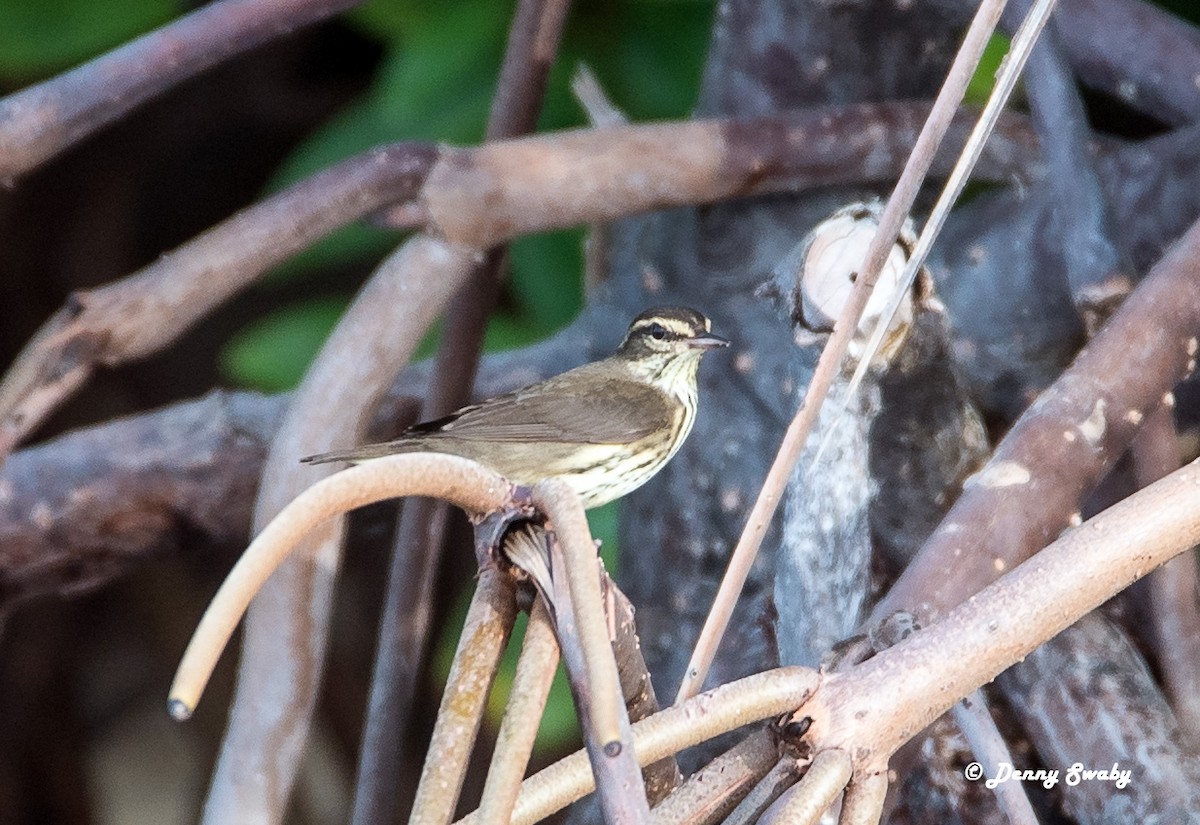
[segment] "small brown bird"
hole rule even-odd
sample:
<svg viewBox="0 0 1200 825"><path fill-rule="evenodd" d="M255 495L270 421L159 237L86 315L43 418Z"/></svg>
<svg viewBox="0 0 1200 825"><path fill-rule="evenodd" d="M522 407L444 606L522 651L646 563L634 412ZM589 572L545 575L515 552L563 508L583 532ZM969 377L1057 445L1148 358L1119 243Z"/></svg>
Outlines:
<svg viewBox="0 0 1200 825"><path fill-rule="evenodd" d="M555 476L569 483L589 509L617 499L645 483L672 457L692 429L697 405L697 370L702 355L710 349L727 346L729 341L710 332L710 321L700 313L687 308L666 307L647 310L636 317L615 355L465 408L439 419L414 425L392 441L302 458L308 464L339 461L357 463L398 453L429 452L451 454L473 459L520 485L528 485Z"/></svg>

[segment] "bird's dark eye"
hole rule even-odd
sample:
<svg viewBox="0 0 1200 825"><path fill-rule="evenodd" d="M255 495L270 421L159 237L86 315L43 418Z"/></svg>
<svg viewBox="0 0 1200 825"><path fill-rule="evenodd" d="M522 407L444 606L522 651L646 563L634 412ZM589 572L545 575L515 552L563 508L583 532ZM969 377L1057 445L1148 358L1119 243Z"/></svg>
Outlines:
<svg viewBox="0 0 1200 825"><path fill-rule="evenodd" d="M648 329L650 336L657 340L663 340L667 335L667 331L660 323L653 323Z"/></svg>

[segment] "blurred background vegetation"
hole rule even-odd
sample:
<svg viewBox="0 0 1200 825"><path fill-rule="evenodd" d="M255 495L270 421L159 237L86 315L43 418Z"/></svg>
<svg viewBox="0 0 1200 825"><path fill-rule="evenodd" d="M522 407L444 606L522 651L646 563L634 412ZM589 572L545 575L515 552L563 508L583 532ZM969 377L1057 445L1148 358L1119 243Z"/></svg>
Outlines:
<svg viewBox="0 0 1200 825"><path fill-rule="evenodd" d="M134 270L263 195L378 143L413 139L475 144L482 136L514 4L494 0L371 0L337 20L295 32L184 83L0 192L0 359L6 364L71 291L107 283ZM200 612L241 546L193 553L181 535L181 552L94 594L28 605L5 619L0 644L0 823L192 822L223 723L234 657L227 657L199 717L187 728L171 725L161 707L171 670ZM143 362L103 372L38 437L227 387L276 392L293 387L346 305L379 260L403 238L398 233L356 224L313 247L224 307L167 350ZM614 103L636 121L687 117L696 97L713 13L713 0L583 0L574 4L539 126L542 131L584 125L584 116L568 91L568 80L581 61L592 68ZM391 512L374 508L356 520L359 540L346 562L312 759L298 793L295 823L342 821L357 749L386 561ZM0 95L31 85L173 19L198 4L165 0L0 0ZM582 230L521 238L512 245L509 276L487 339L489 349L518 347L568 324L582 303ZM441 594L441 628L425 700L433 713L471 581L470 559L458 559L457 585ZM560 683L543 738L542 761L569 747L575 732L569 699ZM611 507L593 514L595 531L611 553L617 515ZM1004 47L999 39L971 94L981 100ZM1194 20L1200 17L1195 0L1174 0L1166 6Z"/></svg>

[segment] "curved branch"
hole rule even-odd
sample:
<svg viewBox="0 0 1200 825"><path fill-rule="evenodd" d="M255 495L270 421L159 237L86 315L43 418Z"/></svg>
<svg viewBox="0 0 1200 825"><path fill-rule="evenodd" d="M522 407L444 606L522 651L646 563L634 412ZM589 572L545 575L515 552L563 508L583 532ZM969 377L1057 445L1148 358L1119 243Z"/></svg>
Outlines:
<svg viewBox="0 0 1200 825"><path fill-rule="evenodd" d="M0 100L0 181L8 181L31 170L68 147L178 83L234 55L355 6L359 0L222 0L212 3L63 74Z"/></svg>
<svg viewBox="0 0 1200 825"><path fill-rule="evenodd" d="M190 718L220 655L253 598L288 555L299 547L302 539L322 522L355 508L398 496L428 496L444 499L476 515L499 509L510 497L511 485L498 475L469 460L451 456L431 454L395 455L347 469L317 481L285 506L248 547L215 596L197 628L179 666L168 697L172 716L180 720Z"/></svg>
<svg viewBox="0 0 1200 825"><path fill-rule="evenodd" d="M269 581L251 607L247 619L237 693L205 811L205 822L222 823L250 815L276 822L283 814L307 733L325 653L334 576L339 565L343 519L335 519L307 536L298 550ZM296 457L358 442L374 404L411 356L423 336L470 271L478 251L417 234L388 258L366 285L326 343L294 397L289 412L271 445L256 505L255 524L260 529L317 478L332 470L300 466Z"/></svg>
<svg viewBox="0 0 1200 825"><path fill-rule="evenodd" d="M855 755L856 769L879 770L895 750L961 699L1140 577L1200 540L1200 462L1194 462L1066 533L1027 562L979 592L935 622L851 670L826 676L820 691L800 712L811 719L815 740L820 747L840 747Z"/></svg>
<svg viewBox="0 0 1200 825"><path fill-rule="evenodd" d="M686 748L747 724L777 715L800 706L817 690L822 676L807 668L785 667L732 682L692 698L632 725L634 747L639 762L643 767ZM510 825L532 825L592 791L594 783L586 752L578 751L525 780ZM459 825L478 825L478 813L473 813L459 821Z"/></svg>
<svg viewBox="0 0 1200 825"><path fill-rule="evenodd" d="M433 586L442 556L448 512L443 503L419 499L403 506L393 544L358 764L352 825L396 820L397 798L395 781L409 728L409 712L428 644ZM557 51L569 3L565 0L521 0L515 12L485 134L487 140L507 138L533 131L540 112L550 68ZM451 301L420 420L438 419L468 404L483 348L487 320L499 296L505 250L492 248Z"/></svg>

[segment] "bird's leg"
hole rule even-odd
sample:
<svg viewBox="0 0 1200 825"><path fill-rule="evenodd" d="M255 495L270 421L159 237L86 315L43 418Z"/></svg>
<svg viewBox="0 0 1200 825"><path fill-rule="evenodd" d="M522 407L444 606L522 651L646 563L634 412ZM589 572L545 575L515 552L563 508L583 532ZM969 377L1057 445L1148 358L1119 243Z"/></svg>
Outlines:
<svg viewBox="0 0 1200 825"><path fill-rule="evenodd" d="M502 507L472 519L477 560L481 567L490 562L494 563L499 557L506 533L516 523L536 520L537 514L532 501L532 492L530 488L522 485L513 485L508 500Z"/></svg>

